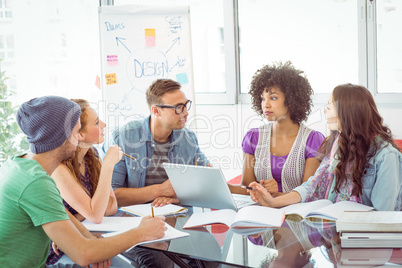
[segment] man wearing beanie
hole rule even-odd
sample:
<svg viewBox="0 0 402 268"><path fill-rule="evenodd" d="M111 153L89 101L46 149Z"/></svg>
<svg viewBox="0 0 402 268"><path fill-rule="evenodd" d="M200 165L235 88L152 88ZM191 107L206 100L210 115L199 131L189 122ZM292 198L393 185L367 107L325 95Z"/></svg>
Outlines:
<svg viewBox="0 0 402 268"><path fill-rule="evenodd" d="M62 161L72 158L80 140L80 107L75 103L65 98L54 96L47 96L33 99L22 104L17 113L16 120L21 129L27 136L31 152L21 156L15 156L4 164L0 169L0 262L2 267L44 267L50 247L50 239L76 263L84 266L94 263L100 263L106 267L110 265L110 258L122 252L137 243L162 237L165 229L163 219L159 218L145 218L138 228L132 229L118 236L102 239L96 239L70 214L65 211L62 199L54 181L50 176L56 168Z"/></svg>

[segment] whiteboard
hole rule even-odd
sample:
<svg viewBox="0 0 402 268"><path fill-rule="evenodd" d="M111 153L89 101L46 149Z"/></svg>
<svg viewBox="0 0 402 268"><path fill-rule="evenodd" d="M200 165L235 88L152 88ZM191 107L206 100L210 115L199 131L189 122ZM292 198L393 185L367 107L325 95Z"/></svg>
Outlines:
<svg viewBox="0 0 402 268"><path fill-rule="evenodd" d="M150 114L145 97L145 92L153 81L160 78L168 78L179 82L187 98L194 101L194 95L190 22L190 16L189 7L120 6L101 6L99 10L100 40L101 54L101 87L105 110L105 117L110 128L123 124L128 121L144 118Z"/></svg>

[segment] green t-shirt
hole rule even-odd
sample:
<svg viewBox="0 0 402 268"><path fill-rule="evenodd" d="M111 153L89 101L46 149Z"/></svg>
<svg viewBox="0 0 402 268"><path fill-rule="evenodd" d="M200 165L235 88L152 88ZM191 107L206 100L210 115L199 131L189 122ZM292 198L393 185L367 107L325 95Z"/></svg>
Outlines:
<svg viewBox="0 0 402 268"><path fill-rule="evenodd" d="M50 240L44 231L41 225L51 222L64 220L68 220L68 214L65 212L60 193L54 181L42 168L37 161L15 157L5 163L0 170L0 266L5 267L44 267L48 254L50 246Z"/></svg>

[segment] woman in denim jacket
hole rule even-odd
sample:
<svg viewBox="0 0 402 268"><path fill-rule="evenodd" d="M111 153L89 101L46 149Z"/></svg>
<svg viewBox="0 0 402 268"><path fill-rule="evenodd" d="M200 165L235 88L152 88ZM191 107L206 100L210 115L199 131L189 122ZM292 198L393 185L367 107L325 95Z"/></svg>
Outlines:
<svg viewBox="0 0 402 268"><path fill-rule="evenodd" d="M287 194L274 198L262 186L255 182L250 184L255 190L249 191L253 200L263 205L273 207L279 207L300 202L307 202L319 199L328 199L334 202L346 200L362 203L373 207L377 210L393 210L398 211L402 210L402 156L392 138L391 132L383 123L383 119L379 114L372 96L364 86L350 84L335 86L325 110L328 127L331 131L331 135L325 139L320 149L322 161L315 174L304 183Z"/></svg>

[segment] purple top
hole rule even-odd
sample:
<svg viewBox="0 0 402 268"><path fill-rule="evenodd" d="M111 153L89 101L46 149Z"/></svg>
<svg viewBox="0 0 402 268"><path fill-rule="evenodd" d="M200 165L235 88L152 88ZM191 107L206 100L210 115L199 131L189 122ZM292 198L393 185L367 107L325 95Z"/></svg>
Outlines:
<svg viewBox="0 0 402 268"><path fill-rule="evenodd" d="M312 130L306 142L305 159L317 157L317 152L320 146L324 139L324 135L318 131ZM286 161L288 154L284 156L275 156L271 154L270 160L271 162L271 172L278 185L278 191L282 192L281 176L283 167ZM255 155L255 150L258 143L259 135L259 128L253 128L248 131L245 136L242 144L243 152L251 155Z"/></svg>

